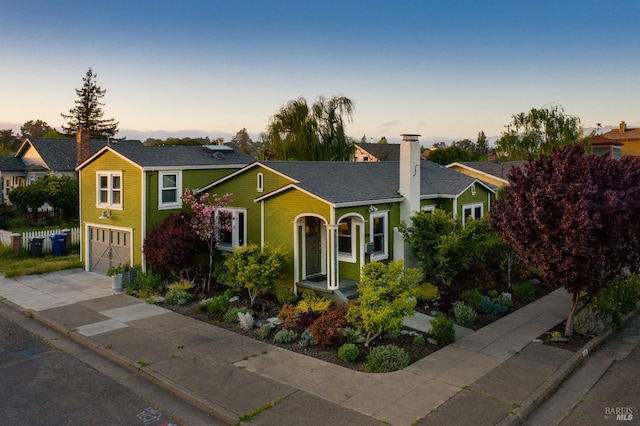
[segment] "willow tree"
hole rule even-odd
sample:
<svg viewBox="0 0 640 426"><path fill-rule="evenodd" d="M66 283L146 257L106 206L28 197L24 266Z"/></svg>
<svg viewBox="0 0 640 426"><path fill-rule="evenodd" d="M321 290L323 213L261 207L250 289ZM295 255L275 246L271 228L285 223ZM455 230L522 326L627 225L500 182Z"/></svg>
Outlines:
<svg viewBox="0 0 640 426"><path fill-rule="evenodd" d="M490 217L491 226L506 242L512 245L524 262L540 271L548 282L563 286L571 295L571 304L564 334L571 335L573 331L573 321L582 294L593 295L611 283L615 276L626 269L637 270L640 253L640 157L625 157L620 161L592 155L586 156L582 145L553 150L549 158L530 159L522 169L512 169L508 177L509 184L493 208Z"/></svg>
<svg viewBox="0 0 640 426"><path fill-rule="evenodd" d="M329 99L320 96L311 106L303 96L297 99L290 101L273 116L263 136L266 150L270 151L274 159L283 160L326 161L346 161L350 159L355 149L353 142L345 133L345 121L351 121L354 110L353 102L349 98L343 97L333 97Z"/></svg>
<svg viewBox="0 0 640 426"><path fill-rule="evenodd" d="M98 138L113 137L118 130L117 128L119 123L112 119L104 119L102 107L105 105L100 100L105 96L106 90L98 86L94 80L97 75L89 68L83 80L84 83L82 88L75 90L78 97L74 102L75 106L69 110L68 114L60 114L68 122L61 128L68 134L74 134L79 127L90 129L91 137Z"/></svg>
<svg viewBox="0 0 640 426"><path fill-rule="evenodd" d="M566 114L562 106L553 104L539 109L533 108L527 112L523 112L513 115L511 123L507 126L507 132L503 133L502 137L496 141L496 152L501 160L526 160L530 157L549 156L554 148L559 148L567 146L586 143L589 138L584 136L581 122L578 117Z"/></svg>

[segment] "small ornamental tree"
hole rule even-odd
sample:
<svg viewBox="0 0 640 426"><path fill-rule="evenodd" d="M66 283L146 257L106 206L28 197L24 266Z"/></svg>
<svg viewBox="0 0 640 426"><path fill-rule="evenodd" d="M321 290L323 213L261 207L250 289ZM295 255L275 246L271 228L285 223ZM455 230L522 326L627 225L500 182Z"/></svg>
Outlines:
<svg viewBox="0 0 640 426"><path fill-rule="evenodd" d="M262 248L253 243L249 243L234 250L234 252L227 257L224 264L226 270L222 278L224 283L237 291L247 289L251 304L252 306L259 295L275 290L275 284L280 275L280 271L286 257L286 253L282 247L273 247L266 245Z"/></svg>
<svg viewBox="0 0 640 426"><path fill-rule="evenodd" d="M231 194L226 194L221 197L204 192L200 196L196 196L195 191L186 188L181 200L191 207L190 224L192 229L198 238L207 244L209 256L208 272L206 282L207 291L210 291L210 281L213 268L213 255L220 230L228 232L232 230L232 218L222 209L231 202Z"/></svg>
<svg viewBox="0 0 640 426"><path fill-rule="evenodd" d="M628 157L616 160L585 154L582 146L571 146L563 149L554 149L550 158L530 159L522 169L513 169L508 177L509 185L502 196L495 204L490 217L490 224L506 242L512 245L525 263L540 270L547 281L561 285L571 294L572 298L564 335L571 335L573 330L573 318L577 310L580 296L584 293L591 295L610 284L615 276L627 268L635 270L640 252L640 158Z"/></svg>
<svg viewBox="0 0 640 426"><path fill-rule="evenodd" d="M393 336L399 335L402 328L402 321L405 316L413 315L416 301L413 297L414 288L420 280L420 272L415 268L403 269L403 260L391 261L388 265L380 262L371 262L363 266L360 281L358 285L359 303L350 305L347 314L347 318L351 323L358 324L367 334L364 346L368 347L371 341L385 332Z"/></svg>
<svg viewBox="0 0 640 426"><path fill-rule="evenodd" d="M196 255L198 247L201 242L191 228L189 215L182 213L169 215L162 223L153 226L151 231L145 240L143 248L147 262L155 268L164 268L174 276L178 276L180 271L191 268L196 265Z"/></svg>

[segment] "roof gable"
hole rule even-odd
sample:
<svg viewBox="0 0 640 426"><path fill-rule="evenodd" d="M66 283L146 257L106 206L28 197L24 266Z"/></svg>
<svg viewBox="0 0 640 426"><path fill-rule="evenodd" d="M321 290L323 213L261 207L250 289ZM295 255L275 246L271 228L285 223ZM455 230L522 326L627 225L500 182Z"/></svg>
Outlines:
<svg viewBox="0 0 640 426"><path fill-rule="evenodd" d="M74 171L76 167L76 140L69 138L26 138L16 153L16 157L23 157L31 148L40 157L47 169L54 171ZM91 140L91 144L90 151L92 156L109 142L106 140Z"/></svg>
<svg viewBox="0 0 640 426"><path fill-rule="evenodd" d="M368 153L379 161L400 161L400 144L358 143L354 144L363 151Z"/></svg>

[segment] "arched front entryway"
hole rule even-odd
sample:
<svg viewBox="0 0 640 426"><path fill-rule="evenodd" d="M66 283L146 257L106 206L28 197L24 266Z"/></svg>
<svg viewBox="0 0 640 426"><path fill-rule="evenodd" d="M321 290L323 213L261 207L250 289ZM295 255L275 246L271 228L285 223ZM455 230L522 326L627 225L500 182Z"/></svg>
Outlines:
<svg viewBox="0 0 640 426"><path fill-rule="evenodd" d="M323 217L312 215L305 215L297 218L295 222L295 251L294 256L296 269L295 274L297 282L305 280L315 281L322 281L327 279L327 224Z"/></svg>

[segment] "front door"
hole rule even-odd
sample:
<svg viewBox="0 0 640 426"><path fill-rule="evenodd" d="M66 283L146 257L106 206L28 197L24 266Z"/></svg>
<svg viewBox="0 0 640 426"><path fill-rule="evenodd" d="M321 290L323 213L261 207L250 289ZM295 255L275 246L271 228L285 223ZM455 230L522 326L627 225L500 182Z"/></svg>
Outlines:
<svg viewBox="0 0 640 426"><path fill-rule="evenodd" d="M319 274L322 274L322 246L321 223L320 219L315 217L305 217L305 247L306 277Z"/></svg>

